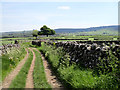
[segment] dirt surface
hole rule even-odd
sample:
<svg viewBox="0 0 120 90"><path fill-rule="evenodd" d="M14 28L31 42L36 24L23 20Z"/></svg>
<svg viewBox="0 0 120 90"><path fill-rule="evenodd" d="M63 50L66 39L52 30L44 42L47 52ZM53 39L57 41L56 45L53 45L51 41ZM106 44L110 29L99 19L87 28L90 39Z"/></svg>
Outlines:
<svg viewBox="0 0 120 90"><path fill-rule="evenodd" d="M25 63L28 58L29 54L28 50L26 49L25 49L27 53L24 59L20 61L16 68L5 78L2 84L2 88L9 88L10 85L12 81L16 76L18 74L22 67Z"/></svg>
<svg viewBox="0 0 120 90"><path fill-rule="evenodd" d="M51 86L53 89L61 89L62 88L63 89L64 88L62 84L59 82L57 78L53 73L51 69L49 64L48 64L47 60L45 60L44 56L41 54L38 49L34 48L34 49L40 53L43 61L43 63L45 71L46 77L48 82Z"/></svg>
<svg viewBox="0 0 120 90"><path fill-rule="evenodd" d="M26 81L26 85L25 88L34 88L33 77L33 73L35 62L36 57L35 54L31 48L28 48L32 51L33 55L33 59L28 73Z"/></svg>

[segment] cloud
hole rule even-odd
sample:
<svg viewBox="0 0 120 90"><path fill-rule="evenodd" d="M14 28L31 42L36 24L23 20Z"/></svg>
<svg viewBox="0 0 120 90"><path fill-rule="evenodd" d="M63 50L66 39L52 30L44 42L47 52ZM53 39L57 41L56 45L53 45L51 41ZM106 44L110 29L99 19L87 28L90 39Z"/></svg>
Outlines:
<svg viewBox="0 0 120 90"><path fill-rule="evenodd" d="M69 10L71 8L68 6L60 6L56 8L58 9L65 10Z"/></svg>

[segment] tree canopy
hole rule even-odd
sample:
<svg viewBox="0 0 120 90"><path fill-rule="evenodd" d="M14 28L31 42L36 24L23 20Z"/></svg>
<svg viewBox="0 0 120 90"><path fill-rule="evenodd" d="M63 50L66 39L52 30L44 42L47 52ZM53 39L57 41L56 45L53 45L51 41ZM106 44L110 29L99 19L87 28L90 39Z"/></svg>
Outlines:
<svg viewBox="0 0 120 90"><path fill-rule="evenodd" d="M54 30L49 28L45 25L42 25L44 26L40 28L41 32L40 30L38 34L41 35L48 35L46 36L50 35L54 35L55 33L55 31Z"/></svg>
<svg viewBox="0 0 120 90"><path fill-rule="evenodd" d="M32 34L34 38L35 36L37 39L38 34L38 30L33 30Z"/></svg>

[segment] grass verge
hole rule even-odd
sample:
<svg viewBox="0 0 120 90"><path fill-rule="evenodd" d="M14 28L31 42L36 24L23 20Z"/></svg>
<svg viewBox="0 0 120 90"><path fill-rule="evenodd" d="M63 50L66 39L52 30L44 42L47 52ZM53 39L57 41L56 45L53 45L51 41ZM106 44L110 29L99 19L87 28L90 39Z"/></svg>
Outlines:
<svg viewBox="0 0 120 90"><path fill-rule="evenodd" d="M23 47L19 47L21 48L13 48L10 50L8 50L7 54L5 54L1 56L0 57L2 61L2 82L6 76L16 67L21 60L25 57L26 53L25 48Z"/></svg>
<svg viewBox="0 0 120 90"><path fill-rule="evenodd" d="M33 58L33 55L31 51L29 50L30 53L29 54L28 60L27 60L22 68L18 74L12 82L10 86L10 88L25 88L26 80L29 69Z"/></svg>
<svg viewBox="0 0 120 90"><path fill-rule="evenodd" d="M39 51L34 50L35 54L36 54L36 58L34 70L33 75L34 84L34 88L49 88L50 90L51 87L48 83L46 79L46 75L45 75L43 63L40 53L37 52Z"/></svg>

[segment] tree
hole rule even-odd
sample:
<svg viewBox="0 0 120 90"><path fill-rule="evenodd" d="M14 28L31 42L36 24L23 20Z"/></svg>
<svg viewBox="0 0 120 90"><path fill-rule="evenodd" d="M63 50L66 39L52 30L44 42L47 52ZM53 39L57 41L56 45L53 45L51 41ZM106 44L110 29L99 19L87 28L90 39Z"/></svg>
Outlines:
<svg viewBox="0 0 120 90"><path fill-rule="evenodd" d="M34 38L35 36L36 38L37 39L38 34L38 30L33 30L32 34Z"/></svg>
<svg viewBox="0 0 120 90"><path fill-rule="evenodd" d="M49 28L45 25L42 25L44 26L39 29L42 31L39 31L38 35L47 35L48 38L48 35L54 35L55 33L55 31L54 30Z"/></svg>

